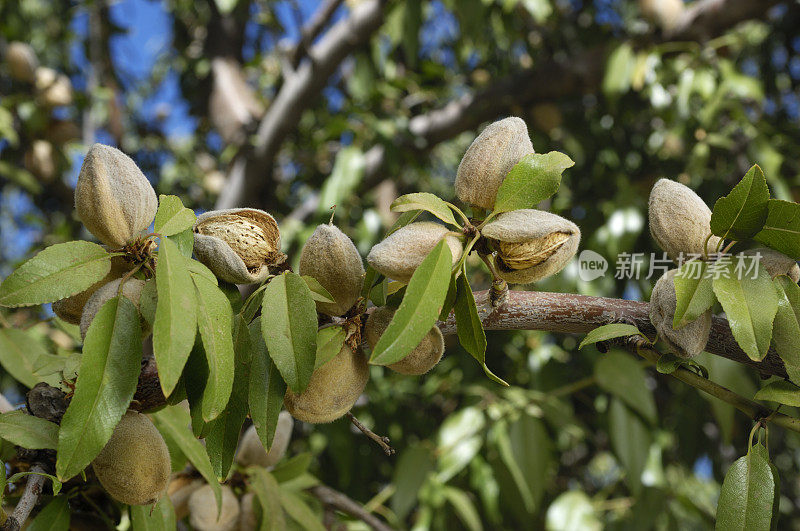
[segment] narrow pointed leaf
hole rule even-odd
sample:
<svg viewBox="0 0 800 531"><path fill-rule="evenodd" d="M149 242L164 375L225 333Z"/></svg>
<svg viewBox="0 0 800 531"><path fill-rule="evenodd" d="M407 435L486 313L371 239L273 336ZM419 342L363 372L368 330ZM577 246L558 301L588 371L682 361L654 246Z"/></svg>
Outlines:
<svg viewBox="0 0 800 531"><path fill-rule="evenodd" d="M282 408L286 385L276 366L268 354L261 330L260 317L249 326L253 348L248 389L249 398L248 399L250 415L260 440L265 448L270 448L275 434L279 414Z"/></svg>
<svg viewBox="0 0 800 531"><path fill-rule="evenodd" d="M132 531L172 531L176 529L176 517L174 509L169 496L164 495L154 506L146 505L130 506Z"/></svg>
<svg viewBox="0 0 800 531"><path fill-rule="evenodd" d="M794 382L800 384L800 287L789 278L785 276L779 276L774 281L778 296L778 308L773 325L772 343L776 351L783 361L790 379Z"/></svg>
<svg viewBox="0 0 800 531"><path fill-rule="evenodd" d="M280 504L280 497L281 489L278 483L269 471L261 467L252 466L248 468L247 472L249 477L251 490L260 504L262 516L262 521L258 531L282 530L286 528L285 516Z"/></svg>
<svg viewBox="0 0 800 531"><path fill-rule="evenodd" d="M719 237L740 240L751 238L761 230L767 217L767 203L769 199L769 191L763 171L758 165L754 165L728 195L717 200L714 206L710 224L711 232Z"/></svg>
<svg viewBox="0 0 800 531"><path fill-rule="evenodd" d="M196 217L194 213L191 209L185 207L177 196L161 194L159 200L159 205L154 222L154 231L164 237L177 234L191 228L196 221Z"/></svg>
<svg viewBox="0 0 800 531"><path fill-rule="evenodd" d="M69 479L82 471L102 449L111 436L115 427L128 408L136 389L142 356L141 332L139 314L131 301L124 296L113 298L104 304L92 322L86 335L80 367L73 397L62 419L58 440L56 470L58 478L63 481Z"/></svg>
<svg viewBox="0 0 800 531"><path fill-rule="evenodd" d="M65 496L56 496L40 511L27 527L27 531L66 531L69 529L71 512L68 503L68 498Z"/></svg>
<svg viewBox="0 0 800 531"><path fill-rule="evenodd" d="M673 328L678 329L695 320L713 306L716 301L712 285L712 277L709 273L707 262L690 262L683 265L674 278L675 289L677 300L677 304L673 320Z"/></svg>
<svg viewBox="0 0 800 531"><path fill-rule="evenodd" d="M316 351L317 319L316 306L306 283L299 275L289 272L278 276L271 280L264 292L262 307L262 333L270 356L289 387L296 393L302 393L308 384L315 365Z"/></svg>
<svg viewBox="0 0 800 531"><path fill-rule="evenodd" d="M545 154L538 154L532 153L526 156L512 168L503 181L498 191L493 211L498 213L521 209L533 208L540 202L556 193L559 188L563 171L573 166L574 162L565 154L553 151Z"/></svg>
<svg viewBox="0 0 800 531"><path fill-rule="evenodd" d="M241 429L248 412L248 391L249 375L252 349L249 331L241 316L236 315L234 322L234 335L235 367L233 388L230 399L226 408L211 424L206 439L206 448L217 476L221 481L226 478L231 467L238 443Z"/></svg>
<svg viewBox="0 0 800 531"><path fill-rule="evenodd" d="M595 328L588 333L578 346L581 350L584 346L621 337L625 337L637 335L647 338L636 326L622 323L613 323Z"/></svg>
<svg viewBox="0 0 800 531"><path fill-rule="evenodd" d="M36 375L37 359L49 356L42 345L23 330L9 328L0 330L0 364L16 380L27 387L31 388L42 379Z"/></svg>
<svg viewBox="0 0 800 531"><path fill-rule="evenodd" d="M0 438L20 447L28 449L56 449L57 445L59 428L57 424L25 413L20 410L15 410L0 415Z"/></svg>
<svg viewBox="0 0 800 531"><path fill-rule="evenodd" d="M507 386L508 384L493 373L486 364L485 355L487 343L485 333L480 319L472 290L466 277L466 267L456 280L456 297L454 303L454 310L457 327L457 334L461 345L482 367L486 375L492 380L499 384Z"/></svg>
<svg viewBox="0 0 800 531"><path fill-rule="evenodd" d="M217 418L227 405L231 394L234 376L234 351L232 335L232 311L228 299L215 283L200 275L193 275L192 280L196 289L197 307L197 323L208 365L208 377L203 394L202 405L202 418L207 422Z"/></svg>
<svg viewBox="0 0 800 531"><path fill-rule="evenodd" d="M451 274L452 256L448 246L443 239L431 251L415 271L406 289L403 299L392 320L373 350L370 362L379 365L389 365L402 359L413 350L436 323L447 293Z"/></svg>
<svg viewBox="0 0 800 531"><path fill-rule="evenodd" d="M221 508L222 500L222 491L203 445L194 435L190 428L191 418L188 412L181 406L169 406L151 415L153 420L160 433L166 438L171 439L172 443L180 449L206 481L213 489L218 508Z"/></svg>
<svg viewBox="0 0 800 531"><path fill-rule="evenodd" d="M336 356L341 350L347 335L343 327L339 326L330 326L319 330L317 336L317 349L315 365L315 369L320 367Z"/></svg>
<svg viewBox="0 0 800 531"><path fill-rule="evenodd" d="M186 266L186 259L171 240L164 238L161 243L156 270L157 303L153 329L153 347L161 386L165 396L169 396L177 383L193 346L197 328L196 308L197 304L194 286Z"/></svg>
<svg viewBox="0 0 800 531"><path fill-rule="evenodd" d="M421 192L403 195L395 200L391 206L391 210L395 212L406 212L420 210L424 210L429 212L446 223L449 223L455 226L459 226L455 219L452 211L445 201L435 195L430 193Z"/></svg>
<svg viewBox="0 0 800 531"><path fill-rule="evenodd" d="M752 360L759 361L766 357L772 334L772 326L778 307L778 298L772 281L764 267L757 267L758 276L753 279L751 273L737 273L735 260L725 266L726 271L713 280L712 287L726 314L734 337L741 348ZM742 257L742 263L752 262L752 257Z"/></svg>
<svg viewBox="0 0 800 531"><path fill-rule="evenodd" d="M754 399L759 400L770 401L795 407L800 407L800 387L784 380L777 380L763 387L755 394Z"/></svg>
<svg viewBox="0 0 800 531"><path fill-rule="evenodd" d="M767 206L768 213L763 229L754 236L756 240L797 260L800 259L800 205L794 202L771 199Z"/></svg>
<svg viewBox="0 0 800 531"><path fill-rule="evenodd" d="M720 493L717 510L716 529L728 531L740 530L749 531L770 530L771 523L775 484L769 464L759 452L751 451L746 455L740 458L731 466L726 474Z"/></svg>
<svg viewBox="0 0 800 531"><path fill-rule="evenodd" d="M14 307L35 305L53 302L76 294L87 289L107 275L111 267L111 255L99 245L85 241L73 241L50 246L43 250L20 266L0 284L0 306Z"/></svg>

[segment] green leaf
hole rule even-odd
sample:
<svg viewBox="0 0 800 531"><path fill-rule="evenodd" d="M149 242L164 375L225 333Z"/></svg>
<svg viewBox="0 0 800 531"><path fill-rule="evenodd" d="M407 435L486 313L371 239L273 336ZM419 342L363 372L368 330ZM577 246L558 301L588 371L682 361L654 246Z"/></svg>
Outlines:
<svg viewBox="0 0 800 531"><path fill-rule="evenodd" d="M442 489L442 494L447 501L451 504L456 514L467 529L471 531L481 531L483 528L480 516L469 496L462 490L445 485Z"/></svg>
<svg viewBox="0 0 800 531"><path fill-rule="evenodd" d="M8 441L15 445L28 449L56 449L57 445L59 428L57 424L25 413L20 410L15 410L0 415L0 439Z"/></svg>
<svg viewBox="0 0 800 531"><path fill-rule="evenodd" d="M176 244L177 247L180 254L186 258L191 258L193 252L194 236L193 230L190 228L166 238Z"/></svg>
<svg viewBox="0 0 800 531"><path fill-rule="evenodd" d="M686 361L669 353L664 353L659 358L656 367L658 372L664 374L671 374L685 363Z"/></svg>
<svg viewBox="0 0 800 531"><path fill-rule="evenodd" d="M317 320L316 306L307 285L299 275L287 272L272 279L265 290L262 306L262 333L270 356L289 387L297 394L303 393L308 384L315 365L316 352Z"/></svg>
<svg viewBox="0 0 800 531"><path fill-rule="evenodd" d="M434 471L436 463L434 457L429 449L422 445L407 447L400 456L395 467L392 483L395 487L395 492L391 499L391 509L401 521L407 516L417 503L419 492L429 475Z"/></svg>
<svg viewBox="0 0 800 531"><path fill-rule="evenodd" d="M655 403L652 393L646 384L646 373L638 361L631 356L618 351L612 351L599 359L595 365L595 376L600 387L606 391L618 397L632 409L637 412L652 425L656 424L657 415Z"/></svg>
<svg viewBox="0 0 800 531"><path fill-rule="evenodd" d="M136 308L130 300L123 296L113 298L104 304L90 325L86 335L80 367L73 396L62 420L58 438L56 472L59 479L63 481L73 477L84 469L102 449L111 436L117 424L128 408L135 392L140 371L142 351L140 319Z"/></svg>
<svg viewBox="0 0 800 531"><path fill-rule="evenodd" d="M218 417L226 407L231 394L234 376L234 351L232 335L232 311L228 299L215 283L200 275L193 275L192 280L196 289L197 307L197 323L208 365L208 378L204 389L202 403L202 415L204 420L208 422Z"/></svg>
<svg viewBox="0 0 800 531"><path fill-rule="evenodd" d="M27 387L31 388L42 379L36 375L37 360L49 356L42 345L23 330L9 328L0 330L0 364L16 380Z"/></svg>
<svg viewBox="0 0 800 531"><path fill-rule="evenodd" d="M720 274L713 279L712 287L726 314L734 337L744 352L754 361L761 361L767 354L772 334L772 324L778 310L778 296L766 268L754 265L759 275L754 279L750 269L754 264L754 257L741 256L727 263L717 263ZM744 265L740 275L737 271L738 260Z"/></svg>
<svg viewBox="0 0 800 531"><path fill-rule="evenodd" d="M322 524L321 516L317 515L299 495L281 488L279 491L279 498L281 506L292 519L299 524L301 528L307 531L325 531L326 529Z"/></svg>
<svg viewBox="0 0 800 531"><path fill-rule="evenodd" d="M342 326L331 326L320 329L317 334L317 348L315 365L315 369L322 366L336 356L340 352L346 338L347 334Z"/></svg>
<svg viewBox="0 0 800 531"><path fill-rule="evenodd" d="M796 383L800 383L800 287L789 278L785 276L779 276L774 281L778 296L778 309L773 324L773 334L771 342L776 351L783 361L789 378Z"/></svg>
<svg viewBox="0 0 800 531"><path fill-rule="evenodd" d="M636 62L636 58L632 46L627 42L623 42L611 53L607 62L602 88L603 93L608 96L613 96L625 93L630 89L631 84L631 80Z"/></svg>
<svg viewBox="0 0 800 531"><path fill-rule="evenodd" d="M754 165L728 195L717 200L714 206L710 224L711 232L724 239L729 238L740 240L751 238L762 229L767 218L767 205L769 198L769 191L763 171L758 165Z"/></svg>
<svg viewBox="0 0 800 531"><path fill-rule="evenodd" d="M540 504L545 491L546 481L552 462L552 443L542 421L526 414L506 425L502 422L495 424L492 430L492 437L501 459L508 470L519 493L527 512L531 514L535 513Z"/></svg>
<svg viewBox="0 0 800 531"><path fill-rule="evenodd" d="M754 399L759 400L770 401L795 407L800 407L800 388L796 385L784 380L778 380L768 384L762 388L755 394Z"/></svg>
<svg viewBox="0 0 800 531"><path fill-rule="evenodd" d="M75 241L53 245L43 250L20 266L0 284L0 306L14 307L35 305L53 302L80 293L105 277L111 269L111 255L99 245L84 241Z"/></svg>
<svg viewBox="0 0 800 531"><path fill-rule="evenodd" d="M160 383L163 393L167 396L171 393L178 381L194 344L197 328L197 320L196 311L197 301L193 284L189 272L186 267L187 261L179 252L177 247L170 239L162 239L156 269L157 304L155 313L153 331L153 349L158 370Z"/></svg>
<svg viewBox="0 0 800 531"><path fill-rule="evenodd" d="M43 472L29 471L25 471L21 472L17 472L8 479L8 483L16 483L22 478L26 476L32 475L36 475L44 477L50 479L52 482L53 493L56 497L61 490L63 486L62 482L58 480L55 476Z"/></svg>
<svg viewBox="0 0 800 531"><path fill-rule="evenodd" d="M612 398L609 408L609 429L612 448L626 470L626 481L632 493L636 495L640 492L642 487L641 476L645 466L651 442L650 428L618 398Z"/></svg>
<svg viewBox="0 0 800 531"><path fill-rule="evenodd" d="M130 507L130 512L132 527L132 531L172 531L176 529L176 515L169 496L165 495L154 505L139 505Z"/></svg>
<svg viewBox="0 0 800 531"><path fill-rule="evenodd" d="M446 223L452 224L457 227L459 226L455 219L451 209L444 200L435 195L430 193L421 192L403 195L395 200L391 205L391 210L395 212L405 212L421 210L427 211Z"/></svg>
<svg viewBox="0 0 800 531"><path fill-rule="evenodd" d="M492 380L504 386L509 386L506 382L492 373L485 362L485 354L487 343L485 334L471 288L466 277L466 268L464 267L456 280L456 289L457 293L454 305L454 310L457 327L457 334L461 345L482 367L486 375Z"/></svg>
<svg viewBox="0 0 800 531"><path fill-rule="evenodd" d="M278 464L273 468L272 473L273 477L280 483L292 480L302 475L308 471L312 461L312 457L310 453L303 453L283 461Z"/></svg>
<svg viewBox="0 0 800 531"><path fill-rule="evenodd" d="M275 433L279 414L282 408L286 385L279 372L269 355L261 331L261 317L249 325L253 350L248 391L249 395L248 399L250 414L257 433L264 447L270 449Z"/></svg>
<svg viewBox="0 0 800 531"><path fill-rule="evenodd" d="M448 318L455 304L458 291L455 275L451 275L450 282L443 306L438 318L441 321L446 321Z"/></svg>
<svg viewBox="0 0 800 531"><path fill-rule="evenodd" d="M321 285L315 278L309 275L303 275L302 278L306 283L310 291L312 299L317 302L330 303L334 303L335 301L333 297L328 290Z"/></svg>
<svg viewBox="0 0 800 531"><path fill-rule="evenodd" d="M570 490L559 495L548 507L546 515L546 530L551 531L571 531L575 530L590 531L601 531L603 526L591 500L585 493L579 490Z"/></svg>
<svg viewBox="0 0 800 531"><path fill-rule="evenodd" d="M751 451L746 455L738 459L728 470L721 488L718 503L716 519L716 529L728 531L738 530L747 531L769 530L772 518L775 484L769 464L760 453Z"/></svg>
<svg viewBox="0 0 800 531"><path fill-rule="evenodd" d="M173 195L165 195L161 194L159 198L159 205L154 222L154 231L164 237L171 236L182 232L192 228L196 220L196 216L192 210L185 207L179 198Z"/></svg>
<svg viewBox="0 0 800 531"><path fill-rule="evenodd" d="M762 230L755 235L754 239L797 260L800 259L800 205L794 202L772 199L767 204L768 213Z"/></svg>
<svg viewBox="0 0 800 531"><path fill-rule="evenodd" d="M348 146L343 148L337 153L333 168L330 175L325 181L320 192L318 212L322 214L330 214L330 209L345 200L363 179L366 163L364 154L358 147Z"/></svg>
<svg viewBox="0 0 800 531"><path fill-rule="evenodd" d="M584 346L616 338L638 335L647 339L642 332L640 332L636 326L622 323L612 323L595 328L589 332L579 345L579 349L582 349Z"/></svg>
<svg viewBox="0 0 800 531"><path fill-rule="evenodd" d="M775 486L774 491L772 513L772 517L770 529L776 531L780 512L780 477L777 468L770 460L767 448L758 442L751 447L750 452L759 454L764 460L768 462Z"/></svg>
<svg viewBox="0 0 800 531"><path fill-rule="evenodd" d="M502 183L498 191L493 211L497 213L506 212L519 209L527 209L535 207L538 203L552 196L559 188L563 171L573 166L574 162L565 154L553 151L545 154L538 154L532 153L524 157L509 172Z"/></svg>
<svg viewBox="0 0 800 531"><path fill-rule="evenodd" d="M389 365L402 359L413 350L436 323L447 293L451 274L452 260L451 251L443 239L431 251L415 271L408 285L402 302L393 317L390 323L373 350L370 362L381 365Z"/></svg>
<svg viewBox="0 0 800 531"><path fill-rule="evenodd" d="M716 299L712 285L712 276L708 269L708 263L703 261L691 261L684 264L674 276L674 283L677 300L677 304L673 320L673 328L678 329L695 320L712 307Z"/></svg>
<svg viewBox="0 0 800 531"><path fill-rule="evenodd" d="M250 482L250 489L254 494L261 507L262 519L259 531L267 531L286 528L285 517L279 501L282 490L273 476L265 469L261 467L252 466L247 469Z"/></svg>
<svg viewBox="0 0 800 531"><path fill-rule="evenodd" d="M248 391L249 375L252 349L249 331L242 317L237 315L234 321L234 339L235 367L233 389L226 408L210 425L206 438L206 448L217 476L221 481L226 478L232 464L239 440L241 429L248 412Z"/></svg>
<svg viewBox="0 0 800 531"><path fill-rule="evenodd" d="M68 498L65 496L56 496L40 511L27 527L27 531L68 531L70 524L70 520L71 512L68 503Z"/></svg>
<svg viewBox="0 0 800 531"><path fill-rule="evenodd" d="M181 406L168 406L153 414L152 418L156 426L164 437L171 439L172 443L180 449L206 481L213 488L219 510L222 503L222 492L203 444L195 438L190 428L191 420L189 413Z"/></svg>

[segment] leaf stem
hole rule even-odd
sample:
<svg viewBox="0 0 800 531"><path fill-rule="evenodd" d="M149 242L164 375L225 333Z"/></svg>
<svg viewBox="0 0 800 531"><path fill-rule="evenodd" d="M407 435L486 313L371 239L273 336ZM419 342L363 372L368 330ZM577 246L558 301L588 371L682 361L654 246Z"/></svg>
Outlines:
<svg viewBox="0 0 800 531"><path fill-rule="evenodd" d="M463 211L455 205L449 202L445 202L447 206L451 208L453 210L464 220L465 226L471 224L469 218L465 215Z"/></svg>

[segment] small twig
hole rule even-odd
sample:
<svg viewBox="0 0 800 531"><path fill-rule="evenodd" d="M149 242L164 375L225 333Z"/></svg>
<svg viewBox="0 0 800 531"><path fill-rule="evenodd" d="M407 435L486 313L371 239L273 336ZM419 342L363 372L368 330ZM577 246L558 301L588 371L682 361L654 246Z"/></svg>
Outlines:
<svg viewBox="0 0 800 531"><path fill-rule="evenodd" d="M34 465L30 471L34 473L29 475L25 488L21 497L14 510L1 527L0 525L0 531L17 531L27 519L40 498L44 482L47 478L39 474L46 473L46 470L40 465Z"/></svg>
<svg viewBox="0 0 800 531"><path fill-rule="evenodd" d="M388 437L384 437L377 435L359 421L351 412L347 412L346 415L355 426L367 436L376 442L383 450L385 454L390 456L395 453L395 449L389 445L390 440Z"/></svg>
<svg viewBox="0 0 800 531"><path fill-rule="evenodd" d="M391 531L392 528L367 511L359 504L344 494L324 485L318 485L308 489L308 492L317 498L325 505L339 510L362 521L377 531Z"/></svg>
<svg viewBox="0 0 800 531"><path fill-rule="evenodd" d="M732 405L737 409L747 415L754 421L759 422L768 421L775 425L800 433L800 419L787 416L773 411L769 408L759 403L744 397L693 372L683 368L678 368L669 375L693 387ZM624 343L642 357L656 365L661 354L655 347L639 336L629 336Z"/></svg>

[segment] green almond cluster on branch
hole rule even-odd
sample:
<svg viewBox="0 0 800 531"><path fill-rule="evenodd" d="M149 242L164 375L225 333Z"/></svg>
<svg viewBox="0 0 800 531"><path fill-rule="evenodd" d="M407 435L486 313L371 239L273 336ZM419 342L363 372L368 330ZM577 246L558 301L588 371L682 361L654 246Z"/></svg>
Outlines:
<svg viewBox="0 0 800 531"><path fill-rule="evenodd" d="M755 164L728 195L717 200L712 212L694 191L682 184L664 178L657 182L651 192L649 204L650 232L659 245L676 263L682 257L691 258L659 279L652 291L650 314L653 325L675 355L690 358L702 352L708 340L712 309L718 301L729 321L734 338L745 353L754 361L763 361L771 345L783 360L790 378L800 383L798 348L800 344L800 289L797 284L800 270L796 261L800 256L800 206L795 203L771 199L764 172ZM730 256L727 251L748 246L741 254Z"/></svg>
<svg viewBox="0 0 800 531"><path fill-rule="evenodd" d="M575 253L581 233L569 220L531 208L557 191L561 173L573 163L559 153L534 155L524 122L513 117L489 126L468 150L456 179L456 192L475 209L473 217L430 193L399 197L394 206L403 215L388 237L370 252L368 271L351 239L331 223L318 226L301 250L298 274L286 266L277 221L267 212L246 208L207 212L197 216L175 196L157 195L135 163L116 148L95 144L87 153L75 191L77 217L105 246L83 241L54 244L26 262L0 285L0 304L10 307L53 303L54 312L65 321L80 325L82 355L73 359L37 352L22 380L29 387L41 379L46 364L50 382L68 393L68 406L59 426L33 417L25 425L41 435L23 444L55 449L57 479L66 482L90 466L111 497L130 505L162 503L173 458L165 448L178 448L203 475L208 488L183 496L198 528L203 528L211 504L215 516L233 519L229 493L220 486L234 467L272 468L283 457L291 429L286 413L309 423L331 422L348 412L366 387L371 362L407 375L422 375L435 366L444 355L444 340L436 322L454 312L460 342L494 380L504 384L485 365L486 338L466 274L466 256L477 250L499 281L528 283L559 272ZM167 404L189 401L187 417L171 406L151 418L132 410L142 361L151 342L160 390ZM243 302L235 284L256 284L253 293ZM425 210L451 226L414 220ZM249 415L253 423L239 445L241 429ZM142 476L135 464L147 462L149 472ZM275 482L254 472L265 486ZM205 448L196 446L197 438L205 439ZM491 198L490 213L481 205ZM468 195L480 189L481 200Z"/></svg>

